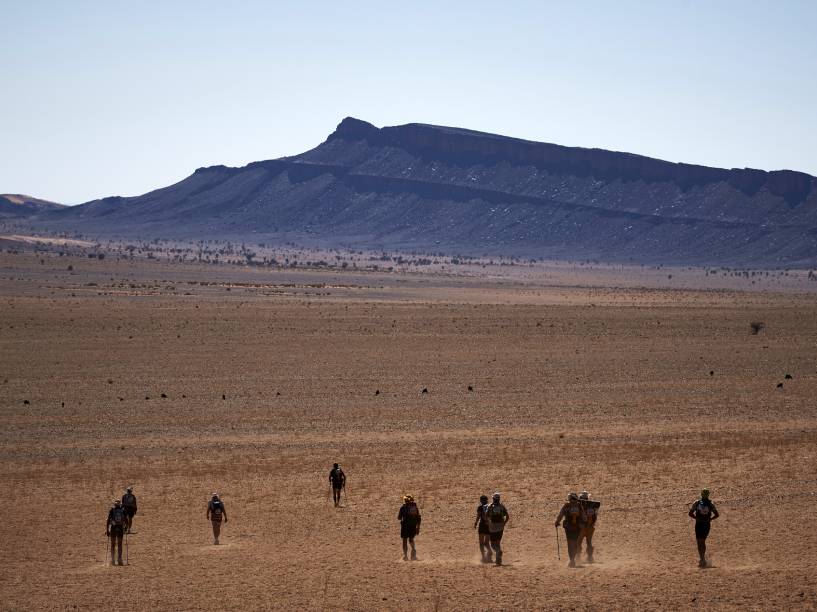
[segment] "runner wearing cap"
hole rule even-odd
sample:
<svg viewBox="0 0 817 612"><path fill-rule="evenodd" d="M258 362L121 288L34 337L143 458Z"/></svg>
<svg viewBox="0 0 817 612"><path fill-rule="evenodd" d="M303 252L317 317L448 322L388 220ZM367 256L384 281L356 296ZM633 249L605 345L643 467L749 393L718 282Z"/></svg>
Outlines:
<svg viewBox="0 0 817 612"><path fill-rule="evenodd" d="M555 524L557 528L563 522L568 549L569 561L568 567L576 567L575 559L576 559L578 547L578 540L582 525L586 523L586 516L582 507L578 495L574 492L570 492L567 501L562 507L557 517Z"/></svg>
<svg viewBox="0 0 817 612"><path fill-rule="evenodd" d="M207 511L206 515L207 519L211 521L214 541L214 545L218 545L222 520L226 525L227 519L226 510L222 501L217 493L213 493L211 499L208 503Z"/></svg>
<svg viewBox="0 0 817 612"><path fill-rule="evenodd" d="M494 552L496 565L502 565L502 553L501 542L505 526L510 518L507 510L500 500L500 492L495 492L492 497L492 503L486 507L484 512L488 525L490 545Z"/></svg>
<svg viewBox="0 0 817 612"><path fill-rule="evenodd" d="M421 519L419 509L412 495L407 494L403 496L403 505L400 507L397 518L401 525L401 532L403 556L403 561L407 560L408 546L410 543L411 549L411 560L417 560L416 548L414 541L415 536L419 534Z"/></svg>

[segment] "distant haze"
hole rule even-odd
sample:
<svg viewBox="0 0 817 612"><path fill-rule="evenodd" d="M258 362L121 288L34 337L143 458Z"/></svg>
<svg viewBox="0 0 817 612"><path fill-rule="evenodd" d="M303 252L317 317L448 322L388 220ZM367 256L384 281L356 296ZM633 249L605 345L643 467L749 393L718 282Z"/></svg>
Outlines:
<svg viewBox="0 0 817 612"><path fill-rule="evenodd" d="M179 181L198 167L219 164L234 166L308 150L322 141L344 115L363 117L379 126L415 121L464 127L540 141L632 152L657 158L721 167L787 168L817 175L817 36L817 2L510 2L414 3L338 2L269 3L175 2L112 5L104 2L19 2L3 3L4 36L0 40L0 126L4 140L0 156L0 192L22 193L63 203L77 203L108 195L135 195Z"/></svg>

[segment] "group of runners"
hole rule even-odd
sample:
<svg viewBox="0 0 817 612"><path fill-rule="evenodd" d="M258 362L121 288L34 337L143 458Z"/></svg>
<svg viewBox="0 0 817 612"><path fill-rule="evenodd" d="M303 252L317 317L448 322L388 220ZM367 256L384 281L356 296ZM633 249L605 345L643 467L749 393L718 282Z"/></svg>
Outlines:
<svg viewBox="0 0 817 612"><path fill-rule="evenodd" d="M570 492L555 521L558 551L558 526L563 527L567 546L569 560L568 567L575 567L581 556L584 543L587 562L593 563L593 538L599 515L600 502L592 499L587 490L578 494ZM509 511L502 502L500 492L494 492L490 503L487 495L480 496L473 528L477 530L481 562L502 565L503 550L501 544L504 530L510 519ZM132 533L133 519L137 511L137 502L132 487L128 487L121 499L114 500L106 521L106 535L110 540L110 565L123 565L123 538L125 538L127 556L127 534ZM415 537L419 535L422 517L413 495L405 494L397 515L402 543L402 557L404 561L417 559ZM688 515L695 520L695 533L699 556L699 567L706 567L706 540L709 534L711 521L717 519L719 515L707 489L702 489L700 498L691 505ZM224 503L217 493L212 493L207 505L206 518L211 522L214 545L218 545L222 522L227 523L227 515ZM340 507L346 488L346 476L338 463L334 463L329 475L329 485L335 507Z"/></svg>

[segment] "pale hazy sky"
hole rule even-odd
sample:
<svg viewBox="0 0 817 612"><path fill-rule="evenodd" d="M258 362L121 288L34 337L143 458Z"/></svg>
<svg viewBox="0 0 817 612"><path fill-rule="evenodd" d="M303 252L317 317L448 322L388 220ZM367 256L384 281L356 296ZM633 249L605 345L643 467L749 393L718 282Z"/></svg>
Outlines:
<svg viewBox="0 0 817 612"><path fill-rule="evenodd" d="M457 126L561 144L628 151L670 160L726 167L789 168L817 174L817 0L787 1L626 1L388 2L148 1L144 2L0 0L0 77L3 88L0 97L0 192L26 193L70 204L108 195L135 195L179 181L201 165L236 165L298 153L320 144L344 116L355 116L380 126L419 122Z"/></svg>

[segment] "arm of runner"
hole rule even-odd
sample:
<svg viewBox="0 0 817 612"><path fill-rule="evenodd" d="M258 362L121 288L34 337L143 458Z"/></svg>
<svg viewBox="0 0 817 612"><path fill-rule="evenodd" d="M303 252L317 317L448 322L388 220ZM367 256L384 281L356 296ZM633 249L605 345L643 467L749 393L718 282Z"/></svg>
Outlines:
<svg viewBox="0 0 817 612"><path fill-rule="evenodd" d="M565 511L565 507L563 506L560 511L555 522L555 526L558 527L560 524L564 516Z"/></svg>
<svg viewBox="0 0 817 612"><path fill-rule="evenodd" d="M715 520L719 517L719 513L716 508L714 504L711 504L712 515L711 520Z"/></svg>
<svg viewBox="0 0 817 612"><path fill-rule="evenodd" d="M694 502L690 508L688 515L691 518L696 518L696 503Z"/></svg>

